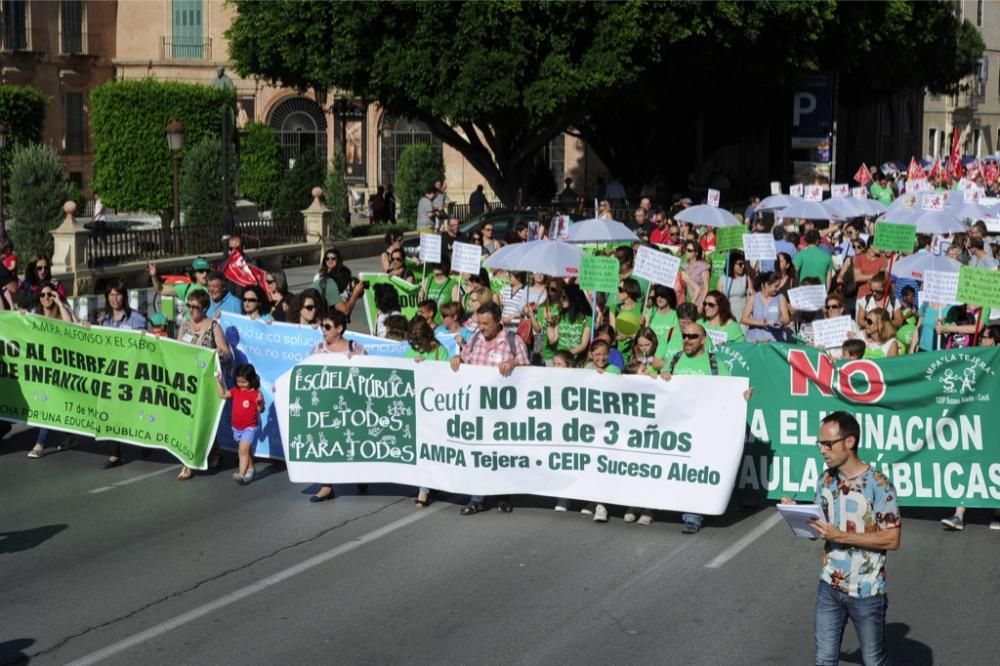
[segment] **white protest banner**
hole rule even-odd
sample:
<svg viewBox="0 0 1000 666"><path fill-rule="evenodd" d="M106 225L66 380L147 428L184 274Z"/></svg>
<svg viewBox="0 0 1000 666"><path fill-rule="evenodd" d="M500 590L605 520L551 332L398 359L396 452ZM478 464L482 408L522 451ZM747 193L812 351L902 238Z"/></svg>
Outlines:
<svg viewBox="0 0 1000 666"><path fill-rule="evenodd" d="M718 207L720 202L720 191L710 188L707 191L707 205L714 207Z"/></svg>
<svg viewBox="0 0 1000 666"><path fill-rule="evenodd" d="M823 310L827 296L826 287L823 285L809 285L790 289L787 293L790 305L797 310L802 311L818 311Z"/></svg>
<svg viewBox="0 0 1000 666"><path fill-rule="evenodd" d="M442 239L440 235L429 233L425 233L419 235L420 241L419 256L421 261L428 263L441 263L441 255Z"/></svg>
<svg viewBox="0 0 1000 666"><path fill-rule="evenodd" d="M633 270L633 275L647 280L652 283L667 286L673 288L675 283L680 265L680 259L672 254L658 251L646 246L641 246L636 254Z"/></svg>
<svg viewBox="0 0 1000 666"><path fill-rule="evenodd" d="M939 271L924 271L923 278L921 302L941 303L952 305L960 303L957 297L959 278L959 272L952 273Z"/></svg>
<svg viewBox="0 0 1000 666"><path fill-rule="evenodd" d="M750 262L761 261L776 261L777 255L774 238L772 234L764 233L743 234L743 243L745 259ZM780 223L776 219L776 224Z"/></svg>
<svg viewBox="0 0 1000 666"><path fill-rule="evenodd" d="M822 186L818 185L806 185L804 191L804 198L808 201L812 201L817 202L822 201L823 196L822 193Z"/></svg>
<svg viewBox="0 0 1000 666"><path fill-rule="evenodd" d="M791 184L789 194L792 196L803 197L804 193L804 185L800 183L796 184Z"/></svg>
<svg viewBox="0 0 1000 666"><path fill-rule="evenodd" d="M978 203L981 197L981 193L979 189L974 186L972 189L968 189L963 191L963 197L965 203Z"/></svg>
<svg viewBox="0 0 1000 666"><path fill-rule="evenodd" d="M920 193L925 191L929 191L933 188L930 188L927 179L912 179L914 180L907 181L905 187L905 192L910 193Z"/></svg>
<svg viewBox="0 0 1000 666"><path fill-rule="evenodd" d="M923 193L921 196L920 203L922 210L936 211L940 211L944 209L945 200L942 193L931 192L933 193Z"/></svg>
<svg viewBox="0 0 1000 666"><path fill-rule="evenodd" d="M770 195L781 195L781 181L770 181Z"/></svg>
<svg viewBox="0 0 1000 666"><path fill-rule="evenodd" d="M747 406L742 394L750 384L746 377L680 376L665 381L642 376L615 376L577 369L519 367L506 379L496 369L462 364L455 373L447 363L319 353L307 359L277 380L278 410L289 475L291 482L356 483L384 482L429 487L460 494L532 494L713 515L725 512L743 453Z"/></svg>
<svg viewBox="0 0 1000 666"><path fill-rule="evenodd" d="M917 207L920 201L920 195L912 193L902 195L899 199L901 200L900 206L903 208L912 209Z"/></svg>
<svg viewBox="0 0 1000 666"><path fill-rule="evenodd" d="M826 319L817 319L812 322L814 342L827 349L840 347L849 336L847 335L853 330L851 317L847 315L842 316Z"/></svg>
<svg viewBox="0 0 1000 666"><path fill-rule="evenodd" d="M457 241L453 244L451 270L458 273L478 274L481 268L482 248L480 245L470 244Z"/></svg>
<svg viewBox="0 0 1000 666"><path fill-rule="evenodd" d="M728 341L728 333L724 330L710 329L706 328L706 334L715 346L720 346L726 344Z"/></svg>
<svg viewBox="0 0 1000 666"><path fill-rule="evenodd" d="M946 190L940 193L942 197L944 203L947 204L951 202L952 198L952 193L950 190Z"/></svg>
<svg viewBox="0 0 1000 666"><path fill-rule="evenodd" d="M831 198L844 198L848 197L850 192L850 188L848 184L844 183L845 184L835 184L831 185Z"/></svg>
<svg viewBox="0 0 1000 666"><path fill-rule="evenodd" d="M867 190L863 187L851 187L851 196L856 199L867 199Z"/></svg>

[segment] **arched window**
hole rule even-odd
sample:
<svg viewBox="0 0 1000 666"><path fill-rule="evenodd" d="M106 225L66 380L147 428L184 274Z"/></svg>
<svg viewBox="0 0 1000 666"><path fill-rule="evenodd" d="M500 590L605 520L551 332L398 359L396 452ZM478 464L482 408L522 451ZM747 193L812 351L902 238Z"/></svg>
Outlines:
<svg viewBox="0 0 1000 666"><path fill-rule="evenodd" d="M410 145L419 144L430 145L438 150L442 150L442 143L439 139L432 135L428 127L423 122L402 117L396 118L384 116L381 123L380 178L380 184L384 185L393 184L399 158L405 148Z"/></svg>
<svg viewBox="0 0 1000 666"><path fill-rule="evenodd" d="M279 134L285 159L294 159L305 150L310 149L316 151L317 156L325 163L327 158L327 143L326 139L327 125L325 115L319 104L307 97L292 97L280 103L271 113L269 123Z"/></svg>

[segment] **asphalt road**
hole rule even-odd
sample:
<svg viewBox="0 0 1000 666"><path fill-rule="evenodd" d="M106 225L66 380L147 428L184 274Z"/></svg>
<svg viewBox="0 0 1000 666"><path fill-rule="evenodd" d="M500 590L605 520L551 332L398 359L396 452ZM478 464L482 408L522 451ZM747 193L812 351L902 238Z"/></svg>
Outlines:
<svg viewBox="0 0 1000 666"><path fill-rule="evenodd" d="M651 527L623 523L619 507L605 525L577 513L555 513L549 498L515 497L515 512L459 516L462 497L441 497L425 511L413 508L413 488L374 484L364 496L353 486L337 486L338 499L315 505L306 501L316 487L290 484L280 465L257 465L264 474L245 488L231 482L232 457L220 472L177 483L177 463L158 451L145 460L126 448L127 465L111 470L98 469L107 453L105 444L84 444L67 451L54 451L62 435L50 437L51 453L38 461L26 458L36 433L29 429L0 444L0 663L218 664L385 663L496 664L808 664L812 658L812 614L821 546L792 536L770 507L753 510L736 505L724 517L710 518L700 535L682 535L677 515L659 514ZM988 512L971 512L964 533L945 533L937 522L946 511L903 511L903 549L888 556L889 644L897 664L999 664L1000 533L987 530ZM860 663L853 629L846 630L843 662Z"/></svg>

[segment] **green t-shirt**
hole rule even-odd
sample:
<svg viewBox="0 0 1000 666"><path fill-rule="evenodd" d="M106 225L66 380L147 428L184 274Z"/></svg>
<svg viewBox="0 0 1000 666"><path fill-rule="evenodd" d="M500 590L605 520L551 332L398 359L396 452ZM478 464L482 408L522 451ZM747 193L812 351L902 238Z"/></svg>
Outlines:
<svg viewBox="0 0 1000 666"><path fill-rule="evenodd" d="M542 356L544 360L548 361L552 359L558 348L558 343L550 343L547 334L547 321L546 317L553 313L558 314L558 304L546 303L541 306L537 315L537 320L542 324L542 330L540 334L543 338L544 342L542 350Z"/></svg>
<svg viewBox="0 0 1000 666"><path fill-rule="evenodd" d="M656 333L658 341L658 347L664 347L668 342L668 338L680 337L678 321L676 311L672 310L666 313L662 313L657 310L653 310L648 313L648 326ZM671 335L670 329L674 329Z"/></svg>
<svg viewBox="0 0 1000 666"><path fill-rule="evenodd" d="M589 328L590 322L588 318L581 316L574 322L570 321L567 316L561 316L557 325L557 329L558 337L556 350L570 350L581 345L583 338L585 329Z"/></svg>
<svg viewBox="0 0 1000 666"><path fill-rule="evenodd" d="M314 280L311 287L319 291L324 298L328 309L332 309L337 304L342 302L341 294L336 281L332 278L327 277Z"/></svg>
<svg viewBox="0 0 1000 666"><path fill-rule="evenodd" d="M188 296L195 291L205 291L207 294L207 289L205 286L194 283L182 283L173 285L174 290L177 298L179 298L182 302L179 307L179 311L186 319L187 315L187 306L186 304Z"/></svg>
<svg viewBox="0 0 1000 666"><path fill-rule="evenodd" d="M689 357L685 354L681 354L674 368L672 375L712 375L710 360L707 352L694 357ZM717 357L717 368L719 376L730 376L729 367ZM669 371L672 357L667 359L667 363L664 368L664 371Z"/></svg>
<svg viewBox="0 0 1000 666"><path fill-rule="evenodd" d="M451 302L453 289L455 285L455 280L449 276L443 283L436 282L433 275L424 282L424 290L426 294L426 299L435 301L438 305L438 311L435 317L435 323L440 325L442 321L440 311L441 306Z"/></svg>
<svg viewBox="0 0 1000 666"><path fill-rule="evenodd" d="M706 330L719 331L725 332L727 336L726 343L739 342L745 342L745 334L742 328L734 319L730 319L725 325L718 327L710 325L707 320L702 319L699 322Z"/></svg>
<svg viewBox="0 0 1000 666"><path fill-rule="evenodd" d="M893 191L891 187L887 185L884 189L878 182L874 182L870 187L870 193L872 198L881 202L882 204L887 205L891 204L893 200Z"/></svg>
<svg viewBox="0 0 1000 666"><path fill-rule="evenodd" d="M800 285L804 279L812 277L817 279L825 285L828 273L832 270L833 266L831 256L817 246L810 246L805 249L797 253L793 259L793 263L798 273L798 280Z"/></svg>
<svg viewBox="0 0 1000 666"><path fill-rule="evenodd" d="M419 352L411 347L405 354L405 358L411 359L420 358L426 361L432 360L439 361L449 361L450 357L448 351L444 346L439 344L433 352Z"/></svg>
<svg viewBox="0 0 1000 666"><path fill-rule="evenodd" d="M615 375L621 375L622 371L618 367L610 363L605 367L604 371L606 374ZM596 370L595 366L592 362L588 362L585 366L585 369Z"/></svg>

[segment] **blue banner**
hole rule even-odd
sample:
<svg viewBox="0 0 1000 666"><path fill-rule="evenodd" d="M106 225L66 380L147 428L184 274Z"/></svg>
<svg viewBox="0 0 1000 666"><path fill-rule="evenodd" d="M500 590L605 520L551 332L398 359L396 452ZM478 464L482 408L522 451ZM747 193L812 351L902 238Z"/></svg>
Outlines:
<svg viewBox="0 0 1000 666"><path fill-rule="evenodd" d="M284 459L273 395L274 385L278 378L308 356L322 338L319 330L298 325L250 319L244 316L223 312L219 320L234 355L234 368L250 362L262 380L260 390L265 400L265 410L260 416L260 425L253 449L254 457ZM390 357L403 357L410 348L406 341L396 341L348 331L344 337L361 345L367 354ZM231 435L230 404L226 402L218 432L219 444L226 450L237 451L237 445ZM457 343L452 334L438 334L437 340L453 356L458 353Z"/></svg>

